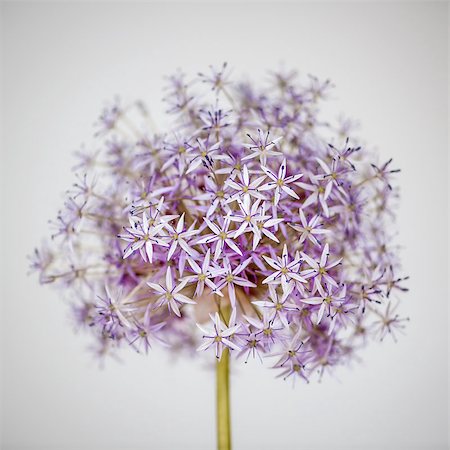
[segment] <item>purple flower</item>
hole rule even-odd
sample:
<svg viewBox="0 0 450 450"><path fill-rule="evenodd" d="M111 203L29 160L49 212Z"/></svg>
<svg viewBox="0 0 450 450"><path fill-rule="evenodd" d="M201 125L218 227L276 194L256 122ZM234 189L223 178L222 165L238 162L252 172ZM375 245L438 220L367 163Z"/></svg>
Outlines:
<svg viewBox="0 0 450 450"><path fill-rule="evenodd" d="M213 279L226 272L227 269L225 268L214 267L210 261L210 250L209 248L203 260L201 268L192 258L188 258L188 262L190 266L195 273L195 275L191 275L186 277L185 279L188 283L197 282L195 293L196 297L200 297L203 293L205 284L210 288L213 293L223 296L223 295L216 285L211 279Z"/></svg>
<svg viewBox="0 0 450 450"><path fill-rule="evenodd" d="M254 159L259 157L261 163L264 167L267 163L268 157L273 156L278 156L283 154L278 151L274 150L278 143L283 137L279 137L274 139L269 139L270 132L269 131L265 134L258 128L258 136L255 140L250 134L247 134L248 138L253 142L250 144L243 144L252 152L243 158L242 157L242 161L246 161Z"/></svg>
<svg viewBox="0 0 450 450"><path fill-rule="evenodd" d="M264 200L266 198L258 191L258 187L262 182L265 178L265 176L261 176L251 182L250 181L249 173L247 165L243 165L242 174L239 173L238 176L239 180L237 181L230 178L225 181L225 184L231 188L236 192L229 197L227 203L240 199L246 201L251 196L255 198Z"/></svg>
<svg viewBox="0 0 450 450"><path fill-rule="evenodd" d="M284 159L278 171L278 174L276 175L269 169L263 166L260 167L268 177L272 179L272 181L265 184L259 188L262 191L268 190L275 189L275 198L274 202L276 206L279 202L281 195L281 191L283 191L295 199L299 199L298 195L296 194L294 190L287 186L287 184L294 182L303 176L302 174L297 174L292 176L286 177L286 159Z"/></svg>
<svg viewBox="0 0 450 450"><path fill-rule="evenodd" d="M312 305L320 305L319 312L318 310L317 324L320 323L325 312L327 311L328 317L332 316L332 310L342 303L346 296L346 286L339 288L329 283L325 291L321 284L317 285L320 296L300 299L300 301L307 304Z"/></svg>
<svg viewBox="0 0 450 450"><path fill-rule="evenodd" d="M146 354L150 348L151 350L151 340L153 339L158 341L164 345L166 344L158 335L159 331L166 325L165 322L160 322L153 324L151 322L151 311L149 307L147 307L144 315L142 323L138 322L135 325L135 327L130 328L127 333L127 337L129 341L129 344L133 346L139 353L142 349Z"/></svg>
<svg viewBox="0 0 450 450"><path fill-rule="evenodd" d="M301 224L289 224L292 228L300 233L299 242L302 243L307 239L311 241L315 245L321 246L320 242L315 235L325 234L330 231L325 229L320 228L323 224L319 223L321 217L317 214L312 217L308 222L304 213L300 207L299 213Z"/></svg>
<svg viewBox="0 0 450 450"><path fill-rule="evenodd" d="M209 66L211 74L207 75L200 72L198 74L202 81L208 85L210 85L213 91L223 91L228 83L227 78L230 75L226 73L227 71L227 64L228 63L224 62L220 70L217 70L214 66Z"/></svg>
<svg viewBox="0 0 450 450"><path fill-rule="evenodd" d="M258 200L251 205L251 201L249 197L244 197L244 202L238 201L239 206L241 214L237 215L230 214L228 217L232 221L240 224L236 231L234 235L234 239L236 239L242 234L246 232L252 232L255 236L256 234L260 240L261 236L261 232L258 226L259 221L263 220L263 216L261 216L259 212L260 200Z"/></svg>
<svg viewBox="0 0 450 450"><path fill-rule="evenodd" d="M220 142L216 142L215 144L211 145L206 140L197 139L198 146L193 150L193 154L197 153L191 161L188 169L186 173L188 174L198 169L202 165L209 170L213 168L215 159L221 158L220 156L216 155L219 150L220 146Z"/></svg>
<svg viewBox="0 0 450 450"><path fill-rule="evenodd" d="M289 257L286 243L283 247L282 255L275 260L275 259L262 255L263 258L272 269L274 269L273 273L264 279L261 283L266 284L280 280L285 287L289 281L294 280L303 283L307 281L298 272L300 265L301 259L298 255L291 261L289 263Z"/></svg>
<svg viewBox="0 0 450 450"><path fill-rule="evenodd" d="M258 337L260 343L264 349L265 354L276 344L285 340L285 336L283 332L285 331L284 325L279 320L277 317L273 317L273 315L267 308L263 312L261 320L248 316L244 316L250 327L253 334Z"/></svg>
<svg viewBox="0 0 450 450"><path fill-rule="evenodd" d="M194 200L202 201L206 201L206 205L207 206L203 207L199 205L199 209L206 210L206 218L210 217L217 212L221 212L230 213L231 210L227 203L229 196L229 189L227 185L218 185L214 180L210 178L205 178L205 184L204 189L205 193L195 196Z"/></svg>
<svg viewBox="0 0 450 450"><path fill-rule="evenodd" d="M405 326L405 322L409 321L409 318L401 318L396 312L399 305L398 304L391 308L393 302L388 302L387 306L384 312L376 311L378 318L374 323L375 330L379 337L381 341L389 334L396 343L397 341L396 333L403 333Z"/></svg>
<svg viewBox="0 0 450 450"><path fill-rule="evenodd" d="M303 203L302 210L313 204L320 206L325 216L325 217L329 217L329 207L327 201L332 191L333 183L331 180L328 180L324 187L323 178L320 177L316 178L311 178L311 184L300 182L295 183L304 190L311 193L309 195Z"/></svg>
<svg viewBox="0 0 450 450"><path fill-rule="evenodd" d="M165 219L160 217L160 212L163 200L161 199L156 209L156 213L154 217L147 217L145 210L143 213L141 222L135 222L133 216L130 216L130 227L125 228L126 234L119 236L129 243L128 247L125 249L123 257L127 258L138 249L144 261L152 262L153 256L153 246L156 245L167 247L170 245L161 237L161 231L166 225L167 218Z"/></svg>
<svg viewBox="0 0 450 450"><path fill-rule="evenodd" d="M392 158L389 160L384 164L380 167L379 167L372 163L371 165L375 171L375 173L374 177L378 179L387 185L390 190L392 190L392 187L390 183L390 178L391 174L400 172L400 169L389 169L389 165L391 164L392 160Z"/></svg>
<svg viewBox="0 0 450 450"><path fill-rule="evenodd" d="M328 272L337 265L341 263L342 258L337 259L332 262L328 262L329 252L329 244L327 243L324 247L321 254L319 262L313 259L305 253L301 252L301 255L304 260L311 268L302 272L305 276L314 276L314 287L313 292L320 289L322 279L326 282L335 287L338 287L338 283L330 276Z"/></svg>
<svg viewBox="0 0 450 450"><path fill-rule="evenodd" d="M184 229L184 220L185 214L183 213L180 218L175 229L168 223L165 224L164 227L169 233L169 240L165 243L169 244L170 242L170 247L167 256L167 260L170 260L178 246L179 245L189 256L193 257L199 254L193 249L189 243L190 238L200 232L200 230L194 230L195 222L190 226L188 230L183 231Z"/></svg>
<svg viewBox="0 0 450 450"><path fill-rule="evenodd" d="M292 282L287 288L281 295L278 294L274 285L269 285L269 296L268 300L262 301L258 301L252 302L261 307L266 308L273 309L273 315L279 318L281 322L285 327L289 327L289 323L287 319L287 313L290 311L294 311L298 310L297 305L288 301L292 292L293 288Z"/></svg>
<svg viewBox="0 0 450 450"><path fill-rule="evenodd" d="M226 347L232 350L240 350L239 346L232 342L231 337L240 327L239 324L228 328L222 321L218 313L215 313L215 316L211 315L211 319L213 323L213 327L211 330L207 330L197 323L197 327L204 333L203 337L206 341L196 349L200 351L206 350L213 346L215 347L215 354L217 359L221 359L224 348Z"/></svg>
<svg viewBox="0 0 450 450"><path fill-rule="evenodd" d="M238 265L233 269L232 268L228 259L224 259L224 271L218 275L221 279L218 285L218 289L222 290L226 285L228 288L228 293L232 308L235 309L236 307L236 295L235 286L250 287L255 287L257 285L242 277L238 275L246 269L246 268L250 263L252 258L248 258L248 259Z"/></svg>
<svg viewBox="0 0 450 450"><path fill-rule="evenodd" d="M231 220L229 214L223 219L223 223L220 229L215 223L214 225L209 219L205 218L204 219L210 229L214 233L209 235L198 240L197 244L207 243L208 244L216 242L214 254L214 260L217 261L223 250L225 243L230 248L236 253L242 256L242 253L234 241L235 230L229 230L230 222Z"/></svg>
<svg viewBox="0 0 450 450"><path fill-rule="evenodd" d="M181 281L179 285L174 285L170 266L169 266L166 273L165 282L165 286L151 282L147 282L148 286L160 295L155 304L155 308L158 308L163 305L168 305L169 311L173 311L178 317L181 317L181 313L178 304L195 304L195 301L180 293L187 283L187 280Z"/></svg>
<svg viewBox="0 0 450 450"><path fill-rule="evenodd" d="M141 100L124 106L116 101L101 112L92 152L82 150L77 159L75 180L54 223L52 241L30 255L31 270L38 272L41 283L55 283L72 299L74 319L98 341L94 348L97 356L129 346L145 354L157 342L176 351L198 349L213 348L217 359L227 347L233 357L279 357L275 364L283 378L304 379L349 361L367 340L401 332L406 322L392 306L406 289L406 277L401 274L399 252L391 232L398 194L393 182L398 170L391 168L391 159L380 165L351 135L348 121L335 124L322 114L320 101L325 99L332 83L309 76L304 80L289 71L272 73L271 84L263 89L252 83L233 79L226 63L192 79L180 72L168 78L165 101L173 118L170 127L155 134L150 113ZM204 333L202 338L193 324L197 323Z"/></svg>

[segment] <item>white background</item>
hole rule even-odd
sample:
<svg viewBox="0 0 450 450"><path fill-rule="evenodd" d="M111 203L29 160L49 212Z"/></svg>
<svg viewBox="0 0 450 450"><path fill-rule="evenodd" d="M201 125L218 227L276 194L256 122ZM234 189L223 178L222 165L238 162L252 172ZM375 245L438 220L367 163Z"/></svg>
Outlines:
<svg viewBox="0 0 450 450"><path fill-rule="evenodd" d="M47 220L53 218L71 181L72 152L91 136L92 124L104 102L118 93L124 100L145 99L158 121L163 76L180 67L192 74L227 60L237 76L244 74L259 80L265 70L275 68L282 62L303 72L332 79L335 84L334 107L361 121L360 135L378 149L383 161L394 156L394 166L403 168L398 178L403 195L398 214L398 241L403 245L404 272L410 275L410 292L403 297L402 313L412 318L406 333L396 345L390 341L368 347L362 364L338 370L335 378L326 377L322 383L296 386L274 379L273 371L256 363L235 367L232 379L233 426L235 449L446 449L448 417L447 194L447 3L227 4L48 4L4 3L2 7L3 71L2 90L3 137L1 160L2 216L1 283L2 319L2 449L211 449L215 446L214 375L200 360L173 360L159 349L145 358L130 351L122 353L123 364L112 361L101 371L86 352L86 339L74 335L67 308L51 288L38 286L36 277L27 277L26 255L49 233Z"/></svg>

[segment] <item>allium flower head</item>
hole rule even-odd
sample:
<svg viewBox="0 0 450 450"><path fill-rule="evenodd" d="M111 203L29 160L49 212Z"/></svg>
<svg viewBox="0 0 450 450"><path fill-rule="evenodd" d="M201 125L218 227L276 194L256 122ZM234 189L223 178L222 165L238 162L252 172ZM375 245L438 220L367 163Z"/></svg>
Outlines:
<svg viewBox="0 0 450 450"><path fill-rule="evenodd" d="M392 160L380 164L353 136L347 136L348 122L342 119L334 126L321 116L320 107L332 85L310 76L300 82L294 74L273 73L271 86L258 88L232 79L226 63L218 70L213 68L189 82L183 73L168 78L166 98L174 122L165 132L153 133L148 114L141 101L124 107L118 101L101 111L92 154L86 151L78 153L77 180L55 222L52 242L33 253L31 267L40 272L40 282L59 284L73 296L75 318L98 339L100 353L125 345L145 353L157 342L173 349L204 350L220 360L224 350L247 361L249 357L277 357L273 365L283 376L308 380L312 374L346 362L370 335L381 339L402 330L405 322L391 305L392 298L406 290L391 230L396 197Z"/></svg>

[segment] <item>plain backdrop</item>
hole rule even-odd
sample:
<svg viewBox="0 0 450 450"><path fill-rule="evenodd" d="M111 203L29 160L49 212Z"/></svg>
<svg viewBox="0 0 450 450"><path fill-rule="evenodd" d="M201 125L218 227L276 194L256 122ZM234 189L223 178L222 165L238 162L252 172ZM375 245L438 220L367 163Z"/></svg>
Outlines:
<svg viewBox="0 0 450 450"><path fill-rule="evenodd" d="M448 88L447 51L448 7L446 3L293 3L238 4L2 3L2 78L1 229L2 449L89 450L114 449L210 449L215 447L214 373L200 360L173 359L160 349L144 357L130 351L121 353L122 363L108 362L102 371L86 351L87 339L74 333L66 306L53 289L39 286L35 277L28 277L26 255L49 234L47 220L54 217L71 182L72 152L89 139L100 108L118 93L125 102L141 98L148 103L157 122L160 117L163 77L179 67L191 74L227 60L235 73L260 80L266 70L284 65L334 81L333 108L361 121L359 135L379 151L381 161L394 157L394 166L403 169L398 178L402 198L398 211L398 237L410 292L403 297L401 312L412 319L397 345L390 340L368 346L361 363L339 369L320 383L293 385L274 378L274 372L256 361L233 368L232 385L234 449L444 449L448 442L448 268L447 255L448 197L447 110Z"/></svg>

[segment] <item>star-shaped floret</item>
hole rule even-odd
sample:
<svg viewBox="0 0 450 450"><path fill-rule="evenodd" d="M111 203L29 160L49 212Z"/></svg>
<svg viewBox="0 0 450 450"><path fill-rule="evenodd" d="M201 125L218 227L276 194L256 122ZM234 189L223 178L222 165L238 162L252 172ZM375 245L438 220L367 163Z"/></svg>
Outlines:
<svg viewBox="0 0 450 450"><path fill-rule="evenodd" d="M250 181L249 171L246 165L244 165L242 171L238 176L239 180L234 180L230 178L225 181L225 185L229 186L231 188L236 191L227 200L227 204L237 200L242 199L249 198L250 196L254 197L258 199L264 199L264 195L258 191L258 186L261 184L265 177L264 175L259 177L251 182Z"/></svg>
<svg viewBox="0 0 450 450"><path fill-rule="evenodd" d="M333 184L332 180L327 180L315 178L311 177L311 183L297 182L296 185L307 191L311 192L303 203L302 207L303 209L313 204L318 204L322 209L325 217L330 217L329 208L327 202L327 200L332 192Z"/></svg>
<svg viewBox="0 0 450 450"><path fill-rule="evenodd" d="M199 138L197 140L198 145L192 153L197 153L195 157L191 161L188 169L185 174L188 174L196 170L199 166L203 165L209 169L212 169L214 164L214 160L223 158L221 156L216 154L219 152L221 142L218 142L210 146L207 141Z"/></svg>
<svg viewBox="0 0 450 450"><path fill-rule="evenodd" d="M246 134L252 142L251 144L242 144L253 152L243 158L242 157L242 161L253 159L259 157L261 164L266 165L268 156L275 156L282 155L282 153L273 149L283 137L279 137L274 139L269 138L270 134L269 130L265 135L259 128L258 130L258 136L255 140L250 134Z"/></svg>
<svg viewBox="0 0 450 450"><path fill-rule="evenodd" d="M202 81L211 87L211 89L217 93L225 91L227 85L232 83L228 80L232 69L227 68L228 64L225 61L219 69L211 65L209 67L210 71L209 75L201 73L198 74Z"/></svg>
<svg viewBox="0 0 450 450"><path fill-rule="evenodd" d="M229 217L231 221L235 222L240 223L239 227L236 231L234 235L235 239L244 233L249 231L254 233L260 235L260 231L258 228L258 221L262 220L263 217L260 215L258 210L260 204L260 200L258 200L252 205L249 197L245 197L243 202L239 200L238 203L241 211L241 215L230 215Z"/></svg>
<svg viewBox="0 0 450 450"><path fill-rule="evenodd" d="M264 235L275 242L279 243L278 239L273 232L269 231L270 228L276 227L275 230L277 230L277 225L285 220L282 218L278 218L269 214L266 214L267 202L263 202L260 209L260 214L259 218L255 219L257 229L261 233L254 233L253 238L253 250L255 250L263 236ZM276 207L274 212L276 213Z"/></svg>
<svg viewBox="0 0 450 450"><path fill-rule="evenodd" d="M190 266L195 273L195 275L190 275L185 278L189 283L193 282L197 282L195 293L196 297L200 297L203 293L205 284L210 288L213 293L223 296L222 292L218 290L218 287L213 283L212 279L224 273L227 269L216 267L211 264L210 257L210 250L209 248L205 256L201 268L192 258L188 258L188 262Z"/></svg>
<svg viewBox="0 0 450 450"><path fill-rule="evenodd" d="M166 171L170 166L176 165L180 174L182 174L186 168L187 160L189 153L193 151L194 147L191 145L189 143L190 138L184 139L174 132L174 142L166 142L164 146L165 158L165 162L161 168L162 172Z"/></svg>
<svg viewBox="0 0 450 450"><path fill-rule="evenodd" d="M277 342L283 340L283 333L284 327L281 323L277 317L273 317L273 314L267 309L263 310L262 318L260 319L244 315L244 317L251 326L251 331L256 335L261 337L261 343L266 351L270 350L271 347Z"/></svg>
<svg viewBox="0 0 450 450"><path fill-rule="evenodd" d="M226 216L223 221L223 224L221 228L217 225L206 218L203 219L207 224L210 229L213 233L203 237L197 241L197 244L208 243L216 242L214 257L214 260L217 261L222 252L224 248L225 242L233 251L242 256L242 252L233 240L235 232L234 230L229 230L230 221L230 217Z"/></svg>
<svg viewBox="0 0 450 450"><path fill-rule="evenodd" d="M301 255L304 260L311 268L303 271L302 273L309 278L309 277L314 276L314 284L313 293L317 291L323 279L328 283L334 286L334 287L338 287L338 283L328 274L328 271L342 262L342 257L334 261L327 263L329 254L329 244L327 243L324 247L319 262L318 262L303 252L301 252Z"/></svg>
<svg viewBox="0 0 450 450"><path fill-rule="evenodd" d="M378 317L378 319L374 322L374 326L379 337L381 341L389 334L390 334L395 342L397 342L396 332L402 332L405 327L404 321L409 321L409 317L402 318L396 313L399 303L397 303L392 309L392 300L390 300L384 312L375 311Z"/></svg>
<svg viewBox="0 0 450 450"><path fill-rule="evenodd" d="M194 257L199 254L189 245L189 241L191 237L199 233L200 230L194 230L195 223L192 224L188 229L184 231L184 221L185 213L183 213L179 219L177 225L175 229L169 224L165 224L165 228L169 231L169 238L168 242L171 242L167 258L168 261L172 257L178 245L191 257Z"/></svg>
<svg viewBox="0 0 450 450"><path fill-rule="evenodd" d="M345 298L346 294L346 287L345 285L339 288L336 287L331 284L327 284L327 288L325 290L320 283L318 287L319 296L301 299L299 300L302 302L311 305L321 305L318 312L317 323L318 325L321 321L326 310L327 312L327 317L332 317L333 313L333 309L342 303Z"/></svg>
<svg viewBox="0 0 450 450"><path fill-rule="evenodd" d="M129 242L129 244L124 252L123 259L127 258L138 249L144 261L151 263L153 258L153 246L156 245L168 247L169 245L160 234L166 223L162 222L156 225L151 222L144 211L142 218L142 222L136 222L130 218L131 227L125 228L127 234L119 236L123 239Z"/></svg>
<svg viewBox="0 0 450 450"><path fill-rule="evenodd" d="M281 280L283 290L288 290L287 285L289 281L294 280L302 283L306 283L306 279L301 276L298 272L299 266L300 268L301 258L297 255L290 263L289 260L287 245L285 244L283 248L282 256L275 260L262 254L263 259L274 269L274 272L263 280L262 284L269 284Z"/></svg>
<svg viewBox="0 0 450 450"><path fill-rule="evenodd" d="M187 285L187 280L183 280L180 284L174 286L171 268L168 266L165 279L165 286L151 282L147 282L148 286L150 287L160 295L155 304L155 308L158 308L163 305L167 304L169 311L173 311L177 316L181 317L181 313L178 304L195 304L195 301L180 293L180 291Z"/></svg>
<svg viewBox="0 0 450 450"><path fill-rule="evenodd" d="M300 333L298 331L290 340L283 343L283 351L274 354L271 356L278 356L280 357L276 363L275 363L274 367L278 368L282 368L288 363L294 363L299 361L303 359L305 354L310 352L310 350L302 350L307 340L303 341L300 337Z"/></svg>
<svg viewBox="0 0 450 450"><path fill-rule="evenodd" d="M227 257L223 260L225 271L219 276L223 279L218 283L218 289L222 289L226 286L228 286L228 293L230 300L231 305L233 309L236 308L236 296L235 285L246 287L256 287L256 284L238 275L244 271L251 261L252 256L241 263L233 269Z"/></svg>
<svg viewBox="0 0 450 450"><path fill-rule="evenodd" d="M219 209L219 215L221 210L227 213L230 211L230 208L226 201L229 197L229 187L226 185L221 186L216 183L213 179L209 177L205 177L204 193L194 197L194 201L195 200L207 201L207 205L202 209L206 210L206 217L209 218Z"/></svg>
<svg viewBox="0 0 450 450"><path fill-rule="evenodd" d="M137 321L131 329L127 330L127 337L129 344L136 348L138 353L142 347L147 354L149 349L151 349L151 340L155 340L158 341L164 345L168 345L158 336L158 332L167 324L164 322L160 322L152 323L152 316L150 315L151 309L149 304L145 311L143 321Z"/></svg>
<svg viewBox="0 0 450 450"><path fill-rule="evenodd" d="M269 285L269 299L262 301L257 301L251 302L254 304L264 308L273 309L273 318L278 317L283 325L288 328L289 322L287 318L287 312L292 311L298 310L297 305L293 303L288 301L292 292L294 285L290 284L288 289L280 295L277 292L275 285Z"/></svg>
<svg viewBox="0 0 450 450"><path fill-rule="evenodd" d="M272 181L269 182L259 187L259 191L264 191L268 190L275 189L274 198L274 204L277 205L280 199L281 195L281 191L283 191L295 199L299 199L298 195L296 194L294 190L287 186L287 184L294 182L303 176L303 174L298 174L286 177L286 159L284 159L278 171L278 175L277 175L265 166L261 166L261 168L264 172Z"/></svg>
<svg viewBox="0 0 450 450"><path fill-rule="evenodd" d="M213 346L215 347L215 354L217 359L220 360L222 356L224 348L227 348L231 350L240 350L240 347L232 341L232 336L240 329L240 324L229 327L227 327L221 319L217 311L214 316L210 315L214 327L210 330L205 329L201 325L197 324L197 327L204 333L203 337L206 341L196 349L200 351L206 350Z"/></svg>
<svg viewBox="0 0 450 450"><path fill-rule="evenodd" d="M325 234L329 232L329 230L318 228L322 225L320 222L321 217L317 214L312 217L308 222L302 208L299 208L299 213L301 224L289 224L292 228L300 233L299 242L302 243L307 239L315 245L320 246L321 244L315 235Z"/></svg>

